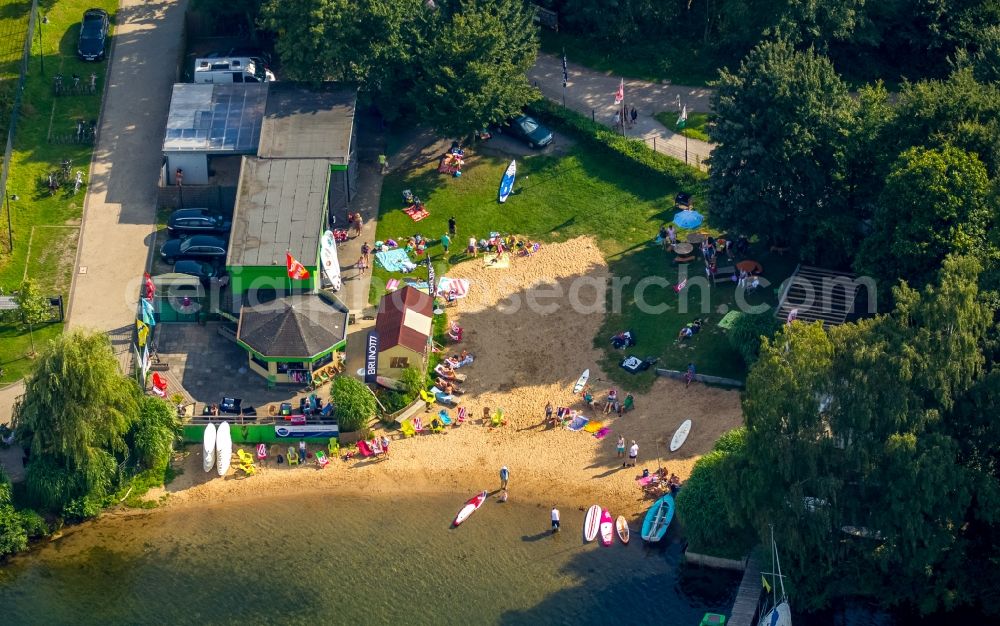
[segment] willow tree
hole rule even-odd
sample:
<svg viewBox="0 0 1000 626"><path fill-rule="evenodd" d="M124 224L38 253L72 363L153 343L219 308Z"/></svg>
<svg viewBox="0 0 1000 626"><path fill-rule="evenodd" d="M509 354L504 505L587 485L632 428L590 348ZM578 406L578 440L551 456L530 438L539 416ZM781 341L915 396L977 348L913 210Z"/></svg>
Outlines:
<svg viewBox="0 0 1000 626"><path fill-rule="evenodd" d="M29 494L45 507L57 509L73 499L88 495L101 496L110 488L117 463L128 456L127 435L137 418L139 388L119 371L119 365L106 334L74 332L59 336L45 349L27 378L24 398L15 406L14 421L17 440L31 451L26 477Z"/></svg>

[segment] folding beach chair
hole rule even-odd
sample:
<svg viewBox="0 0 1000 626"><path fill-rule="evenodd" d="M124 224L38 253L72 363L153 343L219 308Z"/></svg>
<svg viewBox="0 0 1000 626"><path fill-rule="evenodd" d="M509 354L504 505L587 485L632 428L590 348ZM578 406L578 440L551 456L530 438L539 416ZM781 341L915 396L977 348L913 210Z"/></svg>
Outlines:
<svg viewBox="0 0 1000 626"><path fill-rule="evenodd" d="M328 449L329 455L334 458L339 456L340 448L339 439L335 437L329 437Z"/></svg>
<svg viewBox="0 0 1000 626"><path fill-rule="evenodd" d="M257 460L262 463L267 461L268 456L268 452L266 444L262 443L257 446L256 450Z"/></svg>
<svg viewBox="0 0 1000 626"><path fill-rule="evenodd" d="M457 408L457 418L454 426L457 427L465 423L467 416L467 409L463 406Z"/></svg>
<svg viewBox="0 0 1000 626"><path fill-rule="evenodd" d="M452 422L447 410L441 409L438 414L438 418L444 426L451 426Z"/></svg>
<svg viewBox="0 0 1000 626"><path fill-rule="evenodd" d="M404 420L400 425L400 430L404 437L410 437L415 436L416 432L413 426L409 420Z"/></svg>
<svg viewBox="0 0 1000 626"><path fill-rule="evenodd" d="M375 454L369 445L367 441L363 440L357 441L357 448L360 455L365 458L373 456Z"/></svg>
<svg viewBox="0 0 1000 626"><path fill-rule="evenodd" d="M288 465L299 465L299 459L298 455L293 446L288 446L287 455Z"/></svg>
<svg viewBox="0 0 1000 626"><path fill-rule="evenodd" d="M315 457L317 464L321 469L326 467L330 462L330 461L326 454L323 450L319 450L315 452Z"/></svg>

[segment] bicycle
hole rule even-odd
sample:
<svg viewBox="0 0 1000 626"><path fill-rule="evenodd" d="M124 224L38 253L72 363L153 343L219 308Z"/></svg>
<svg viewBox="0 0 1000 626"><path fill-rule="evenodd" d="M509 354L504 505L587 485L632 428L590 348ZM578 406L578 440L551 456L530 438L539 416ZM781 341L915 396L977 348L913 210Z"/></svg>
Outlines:
<svg viewBox="0 0 1000 626"><path fill-rule="evenodd" d="M83 183L83 174L81 170L77 170L75 175L75 179L74 183L73 192L74 196L79 191Z"/></svg>

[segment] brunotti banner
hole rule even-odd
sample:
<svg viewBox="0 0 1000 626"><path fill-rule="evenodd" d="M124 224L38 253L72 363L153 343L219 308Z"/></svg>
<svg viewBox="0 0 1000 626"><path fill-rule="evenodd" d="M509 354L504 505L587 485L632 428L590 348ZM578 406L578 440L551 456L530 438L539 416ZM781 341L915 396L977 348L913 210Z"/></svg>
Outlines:
<svg viewBox="0 0 1000 626"><path fill-rule="evenodd" d="M429 253L426 260L427 265L428 277L428 291L429 295L433 298L435 297L437 288L436 281L436 277L434 269L432 264Z"/></svg>
<svg viewBox="0 0 1000 626"><path fill-rule="evenodd" d="M367 336L365 368L364 382L367 384L377 382L377 368L379 337L378 332L373 330L369 332Z"/></svg>

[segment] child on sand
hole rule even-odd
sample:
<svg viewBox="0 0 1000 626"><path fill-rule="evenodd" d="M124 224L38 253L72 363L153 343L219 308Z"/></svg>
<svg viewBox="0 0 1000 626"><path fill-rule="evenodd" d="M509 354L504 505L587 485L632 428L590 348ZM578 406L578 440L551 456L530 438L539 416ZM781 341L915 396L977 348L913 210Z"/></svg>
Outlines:
<svg viewBox="0 0 1000 626"><path fill-rule="evenodd" d="M553 415L554 409L552 404L550 400L545 407L545 419L547 423L552 424L553 422Z"/></svg>
<svg viewBox="0 0 1000 626"><path fill-rule="evenodd" d="M618 438L616 449L618 458L624 458L625 450L625 441L624 437L620 435Z"/></svg>

